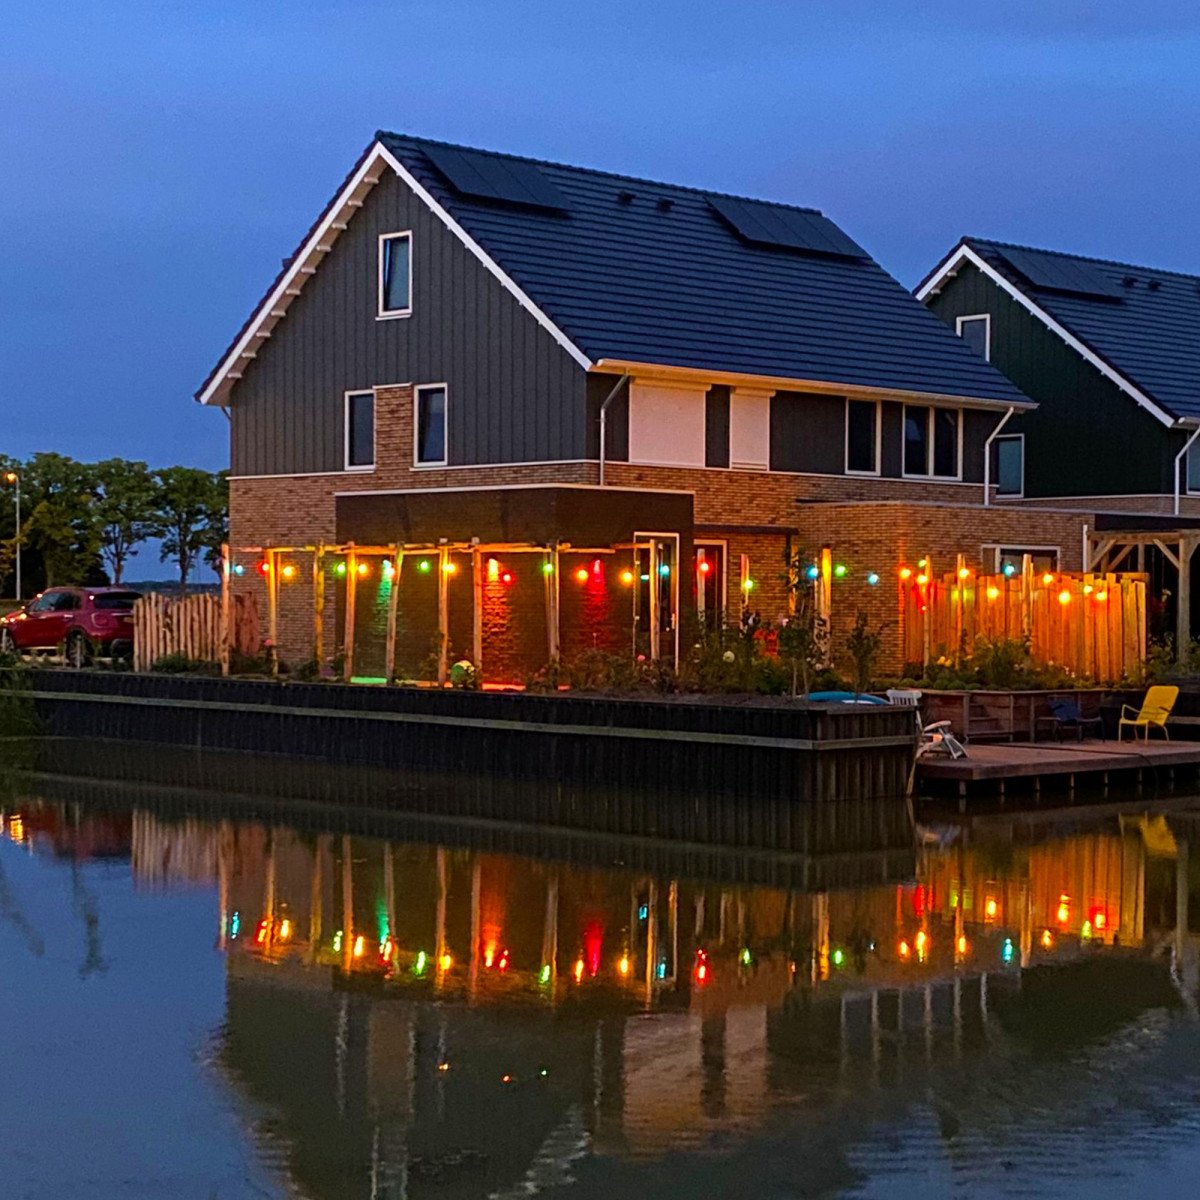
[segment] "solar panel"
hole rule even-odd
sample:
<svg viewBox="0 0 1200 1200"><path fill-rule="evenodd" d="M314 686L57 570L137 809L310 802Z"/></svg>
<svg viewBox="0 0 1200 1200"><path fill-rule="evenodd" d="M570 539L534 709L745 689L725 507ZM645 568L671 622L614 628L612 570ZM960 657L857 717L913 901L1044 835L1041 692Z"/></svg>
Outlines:
<svg viewBox="0 0 1200 1200"><path fill-rule="evenodd" d="M1110 280L1093 264L1061 255L1031 249L1003 247L999 252L1005 260L1035 287L1065 293L1111 299L1122 299L1122 292L1118 284Z"/></svg>
<svg viewBox="0 0 1200 1200"><path fill-rule="evenodd" d="M552 210L565 210L567 205L561 193L535 164L491 153L445 146L426 146L422 147L435 167L450 183L457 192L464 196Z"/></svg>
<svg viewBox="0 0 1200 1200"><path fill-rule="evenodd" d="M708 200L713 210L745 240L756 245L778 247L841 258L868 258L867 254L831 221L818 212L764 202L712 195Z"/></svg>

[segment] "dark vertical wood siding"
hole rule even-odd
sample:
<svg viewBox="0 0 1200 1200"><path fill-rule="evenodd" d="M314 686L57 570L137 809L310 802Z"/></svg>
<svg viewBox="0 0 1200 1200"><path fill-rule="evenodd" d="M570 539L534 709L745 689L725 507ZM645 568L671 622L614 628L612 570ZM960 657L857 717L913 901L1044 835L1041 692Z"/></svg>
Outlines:
<svg viewBox="0 0 1200 1200"><path fill-rule="evenodd" d="M706 394L705 415L706 466L724 468L730 466L730 388L726 386L712 386Z"/></svg>
<svg viewBox="0 0 1200 1200"><path fill-rule="evenodd" d="M844 473L845 405L843 397L784 392L777 392L770 401L770 468L774 470L840 475Z"/></svg>
<svg viewBox="0 0 1200 1200"><path fill-rule="evenodd" d="M340 471L343 467L343 397L345 391L393 384L445 382L448 386L448 453L450 465L584 458L586 450L585 372L391 171L385 174L259 352L232 393L232 471L236 475ZM413 231L413 316L377 321L377 246L380 233Z"/></svg>
<svg viewBox="0 0 1200 1200"><path fill-rule="evenodd" d="M967 265L928 304L954 329L958 315L991 314L991 361L1040 407L1035 412L1014 416L1003 432L1025 434L1025 496L1160 494L1173 492L1173 457L1183 445L1183 437L1165 427L978 270Z"/></svg>

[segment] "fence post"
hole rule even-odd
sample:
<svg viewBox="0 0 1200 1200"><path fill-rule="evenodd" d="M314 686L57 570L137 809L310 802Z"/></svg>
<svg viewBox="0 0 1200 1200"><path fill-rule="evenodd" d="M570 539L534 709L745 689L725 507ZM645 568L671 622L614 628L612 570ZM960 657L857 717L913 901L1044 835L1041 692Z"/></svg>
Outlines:
<svg viewBox="0 0 1200 1200"><path fill-rule="evenodd" d="M278 640L278 553L275 549L269 549L264 553L267 567L268 617L268 635L271 645L271 675L277 677L279 664Z"/></svg>
<svg viewBox="0 0 1200 1200"><path fill-rule="evenodd" d="M314 553L312 585L313 589L313 648L313 655L319 675L324 669L324 631L323 627L325 607L325 579L324 570L325 548L324 543L319 543Z"/></svg>
<svg viewBox="0 0 1200 1200"><path fill-rule="evenodd" d="M445 544L439 547L438 564L438 661L437 680L439 687L445 687L448 675L449 639L449 602L448 597L450 566L451 566L449 549Z"/></svg>
<svg viewBox="0 0 1200 1200"><path fill-rule="evenodd" d="M399 543L392 547L393 554L392 559L393 569L389 594L385 646L385 682L390 687L395 681L395 658L399 591L401 580L401 571L404 551Z"/></svg>
<svg viewBox="0 0 1200 1200"><path fill-rule="evenodd" d="M232 629L231 624L231 597L230 593L231 577L230 547L228 543L222 543L220 550L221 557L220 628L219 659L222 676L228 676L230 671Z"/></svg>
<svg viewBox="0 0 1200 1200"><path fill-rule="evenodd" d="M358 565L357 554L352 542L345 554L346 573L345 578L344 628L343 651L343 682L350 683L353 677Z"/></svg>

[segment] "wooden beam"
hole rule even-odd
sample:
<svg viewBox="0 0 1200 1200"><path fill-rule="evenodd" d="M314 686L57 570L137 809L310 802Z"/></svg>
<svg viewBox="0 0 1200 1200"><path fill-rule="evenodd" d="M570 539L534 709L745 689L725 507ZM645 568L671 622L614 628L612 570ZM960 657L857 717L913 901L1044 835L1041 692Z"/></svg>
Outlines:
<svg viewBox="0 0 1200 1200"><path fill-rule="evenodd" d="M221 674L228 677L230 671L231 649L231 621L232 607L230 594L232 565L228 543L222 543L221 548L221 591L220 595L221 609L221 625L219 653Z"/></svg>
<svg viewBox="0 0 1200 1200"><path fill-rule="evenodd" d="M482 553L477 545L472 552L472 594L473 598L472 613L472 660L480 683L483 678L483 617L484 583Z"/></svg>
<svg viewBox="0 0 1200 1200"><path fill-rule="evenodd" d="M345 586L343 654L343 682L350 683L353 676L356 613L357 569L357 552L352 545L346 553L345 560L346 565Z"/></svg>
<svg viewBox="0 0 1200 1200"><path fill-rule="evenodd" d="M543 577L545 588L546 617L549 661L554 662L560 658L559 583L559 553L556 545L546 552L546 557L543 564Z"/></svg>
<svg viewBox="0 0 1200 1200"><path fill-rule="evenodd" d="M397 544L393 549L393 571L388 601L385 649L385 679L388 687L395 682L395 660L397 629L398 601L403 557L403 550Z"/></svg>
<svg viewBox="0 0 1200 1200"><path fill-rule="evenodd" d="M267 566L268 634L271 644L271 674L277 677L279 664L278 643L278 551L270 548L267 552L266 560Z"/></svg>
<svg viewBox="0 0 1200 1200"><path fill-rule="evenodd" d="M1178 570L1178 584L1176 592L1177 617L1176 622L1176 645L1177 657L1182 663L1188 656L1192 636L1191 627L1191 563L1196 544L1194 537L1181 535L1179 541Z"/></svg>
<svg viewBox="0 0 1200 1200"><path fill-rule="evenodd" d="M313 655L319 673L324 669L324 624L325 602L325 576L324 572L325 550L324 545L319 545L314 553L312 581L313 587Z"/></svg>
<svg viewBox="0 0 1200 1200"><path fill-rule="evenodd" d="M1159 538L1153 538L1152 541L1154 546L1158 548L1165 558L1178 570L1180 569L1180 557L1172 550ZM1180 545L1182 550L1182 539Z"/></svg>
<svg viewBox="0 0 1200 1200"><path fill-rule="evenodd" d="M448 546L441 546L438 552L438 659L437 680L439 687L444 687L447 681L449 664L448 660L449 654L449 609L448 600L450 553Z"/></svg>

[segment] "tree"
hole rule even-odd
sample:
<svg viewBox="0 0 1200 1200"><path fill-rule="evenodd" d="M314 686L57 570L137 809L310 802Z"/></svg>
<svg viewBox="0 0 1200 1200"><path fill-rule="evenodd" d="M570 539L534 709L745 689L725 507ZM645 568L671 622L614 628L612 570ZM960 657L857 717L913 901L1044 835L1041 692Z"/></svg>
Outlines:
<svg viewBox="0 0 1200 1200"><path fill-rule="evenodd" d="M883 628L882 624L874 630L870 628L868 614L860 609L856 615L855 624L847 637L846 648L854 668L854 683L856 695L860 695L867 691L871 684L875 666L882 643Z"/></svg>
<svg viewBox="0 0 1200 1200"><path fill-rule="evenodd" d="M214 538L219 545L227 523L227 484L225 478L199 469L176 466L153 472L156 485L155 515L151 523L153 535L161 539L161 561L175 561L179 566L181 592L186 593L188 581L199 558L207 552L211 555Z"/></svg>
<svg viewBox="0 0 1200 1200"><path fill-rule="evenodd" d="M95 507L100 555L108 569L114 584L121 584L127 560L138 554L137 547L151 535L154 525L156 503L158 496L154 478L145 463L114 458L96 464L93 469L100 494Z"/></svg>
<svg viewBox="0 0 1200 1200"><path fill-rule="evenodd" d="M22 480L23 501L22 542L31 549L44 577L45 586L103 581L104 577L99 560L99 537L96 513L98 488L92 469L68 457L54 453L38 453L25 464Z"/></svg>
<svg viewBox="0 0 1200 1200"><path fill-rule="evenodd" d="M799 551L786 561L787 568L784 580L788 592L790 613L779 631L779 649L790 664L792 671L791 695L796 696L800 682L806 695L810 690L814 674L824 664L828 638L828 622L819 614L814 584L810 574L812 560L803 551Z"/></svg>

